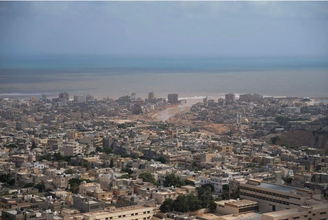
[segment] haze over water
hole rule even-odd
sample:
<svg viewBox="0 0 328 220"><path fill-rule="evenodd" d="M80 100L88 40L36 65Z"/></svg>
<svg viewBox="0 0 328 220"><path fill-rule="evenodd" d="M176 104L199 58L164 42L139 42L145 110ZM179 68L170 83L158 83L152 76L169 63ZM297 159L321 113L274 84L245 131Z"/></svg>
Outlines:
<svg viewBox="0 0 328 220"><path fill-rule="evenodd" d="M148 92L153 91L157 97L166 97L168 93L177 92L181 97L200 96L218 96L230 92L239 94L248 93L257 93L269 96L298 96L324 97L328 96L328 63L322 58L243 58L204 58L200 57L186 58L177 57L173 58L124 58L102 57L69 57L65 59L56 57L50 57L16 61L9 60L0 65L0 92L1 96L16 95L14 93L20 93L30 95L44 93L53 96L64 90L72 94L92 94L99 98L108 96L115 98L136 92L138 96L146 97Z"/></svg>

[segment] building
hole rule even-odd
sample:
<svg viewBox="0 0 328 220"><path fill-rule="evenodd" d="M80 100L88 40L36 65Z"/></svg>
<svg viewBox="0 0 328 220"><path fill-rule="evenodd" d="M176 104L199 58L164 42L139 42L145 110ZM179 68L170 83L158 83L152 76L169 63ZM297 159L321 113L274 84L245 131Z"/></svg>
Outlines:
<svg viewBox="0 0 328 220"><path fill-rule="evenodd" d="M324 203L320 204L317 204L309 206L299 206L301 207L291 209L273 212L267 213L262 215L262 220L292 220L296 219L301 220L324 220L328 219L328 203Z"/></svg>
<svg viewBox="0 0 328 220"><path fill-rule="evenodd" d="M225 94L225 101L227 104L231 104L231 103L235 102L235 94L229 93L230 94Z"/></svg>
<svg viewBox="0 0 328 220"><path fill-rule="evenodd" d="M110 212L109 211L97 212L92 212L83 214L83 219L88 220L112 220L116 219L125 220L147 220L152 218L154 213L154 209L153 207L139 206L130 206L128 207L116 208L116 209Z"/></svg>
<svg viewBox="0 0 328 220"><path fill-rule="evenodd" d="M216 212L220 213L221 214L237 214L255 211L259 210L258 209L258 202L253 201L249 200L236 200L232 199L230 200L226 200L218 201L214 202L217 204L216 208Z"/></svg>
<svg viewBox="0 0 328 220"><path fill-rule="evenodd" d="M228 185L229 183L229 177L227 175L223 174L211 174L210 178L204 177L200 177L200 184L203 185L209 184L213 186L214 188L214 192L217 193L222 193L223 191L223 185Z"/></svg>
<svg viewBox="0 0 328 220"><path fill-rule="evenodd" d="M245 199L256 201L259 203L259 211L265 213L265 212L278 211L287 209L296 208L300 206L305 205L307 200L312 199L321 199L321 194L310 190L303 189L290 187L279 185L264 183L259 180L251 179L244 183L240 183L240 198Z"/></svg>
<svg viewBox="0 0 328 220"><path fill-rule="evenodd" d="M87 95L86 96L86 102L94 101L94 96L93 96L89 94Z"/></svg>
<svg viewBox="0 0 328 220"><path fill-rule="evenodd" d="M148 99L149 101L155 99L154 92L149 92L148 95Z"/></svg>
<svg viewBox="0 0 328 220"><path fill-rule="evenodd" d="M65 156L75 156L79 154L82 154L83 152L83 147L77 142L74 142L70 143L65 143L65 145L59 148L60 153Z"/></svg>
<svg viewBox="0 0 328 220"><path fill-rule="evenodd" d="M85 103L86 101L86 96L82 95L75 95L74 98L74 102L79 103Z"/></svg>
<svg viewBox="0 0 328 220"><path fill-rule="evenodd" d="M175 94L168 94L168 103L173 104L178 104L179 103L178 98L178 94L174 93Z"/></svg>
<svg viewBox="0 0 328 220"><path fill-rule="evenodd" d="M82 212L91 212L104 210L106 205L104 202L96 199L93 199L79 195L73 195L73 207Z"/></svg>
<svg viewBox="0 0 328 220"><path fill-rule="evenodd" d="M69 94L66 92L63 92L59 93L59 99L63 99L68 101L69 99Z"/></svg>
<svg viewBox="0 0 328 220"><path fill-rule="evenodd" d="M132 92L134 93L131 93L130 99L133 101L136 100L136 93Z"/></svg>

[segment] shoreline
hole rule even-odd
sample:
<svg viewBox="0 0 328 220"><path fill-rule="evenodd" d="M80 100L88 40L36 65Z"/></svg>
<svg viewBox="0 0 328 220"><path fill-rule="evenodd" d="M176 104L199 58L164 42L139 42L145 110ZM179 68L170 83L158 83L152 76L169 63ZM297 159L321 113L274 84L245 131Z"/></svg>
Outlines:
<svg viewBox="0 0 328 220"><path fill-rule="evenodd" d="M0 98L4 99L5 98L15 99L22 100L28 100L32 97L34 97L41 98L43 94L44 94L49 98L58 98L59 93L4 93L0 93ZM225 93L219 93L216 95L212 93L199 95L184 95L184 97L180 97L179 100L201 100L207 97L209 99L213 99L224 98L225 94L232 93L234 92L227 92ZM263 98L299 98L308 97L311 99L328 101L328 96L298 96L278 95L263 95ZM93 95L91 91L91 93L74 93L70 94L70 100L73 100L72 96L79 94L83 95L87 95L89 94L94 96L95 99L100 100L108 98L116 100L116 96L101 96ZM249 94L247 93L235 93L237 100L241 94ZM165 98L166 100L166 97L157 97L160 98ZM122 95L117 98L124 96L126 95ZM147 98L140 97L140 98L145 99ZM251 94L256 94L254 93L248 93ZM130 94L125 94L128 95Z"/></svg>

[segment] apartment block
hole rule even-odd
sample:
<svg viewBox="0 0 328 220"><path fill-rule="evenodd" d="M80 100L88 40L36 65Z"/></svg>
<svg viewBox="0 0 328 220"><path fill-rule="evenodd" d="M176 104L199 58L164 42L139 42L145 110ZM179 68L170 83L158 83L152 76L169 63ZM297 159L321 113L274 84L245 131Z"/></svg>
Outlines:
<svg viewBox="0 0 328 220"><path fill-rule="evenodd" d="M289 187L287 186L264 183L259 180L251 179L244 183L240 183L240 198L245 199L256 201L259 203L259 211L263 213L284 210L298 207L306 204L306 201L312 199L321 199L321 194L313 191L304 189Z"/></svg>

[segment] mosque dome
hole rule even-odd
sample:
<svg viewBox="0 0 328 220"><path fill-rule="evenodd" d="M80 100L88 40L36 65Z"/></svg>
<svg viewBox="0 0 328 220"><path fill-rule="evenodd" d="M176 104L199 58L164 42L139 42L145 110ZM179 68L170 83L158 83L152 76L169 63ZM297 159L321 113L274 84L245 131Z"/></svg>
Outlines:
<svg viewBox="0 0 328 220"><path fill-rule="evenodd" d="M245 118L241 121L244 123L249 123L249 120L246 118Z"/></svg>

